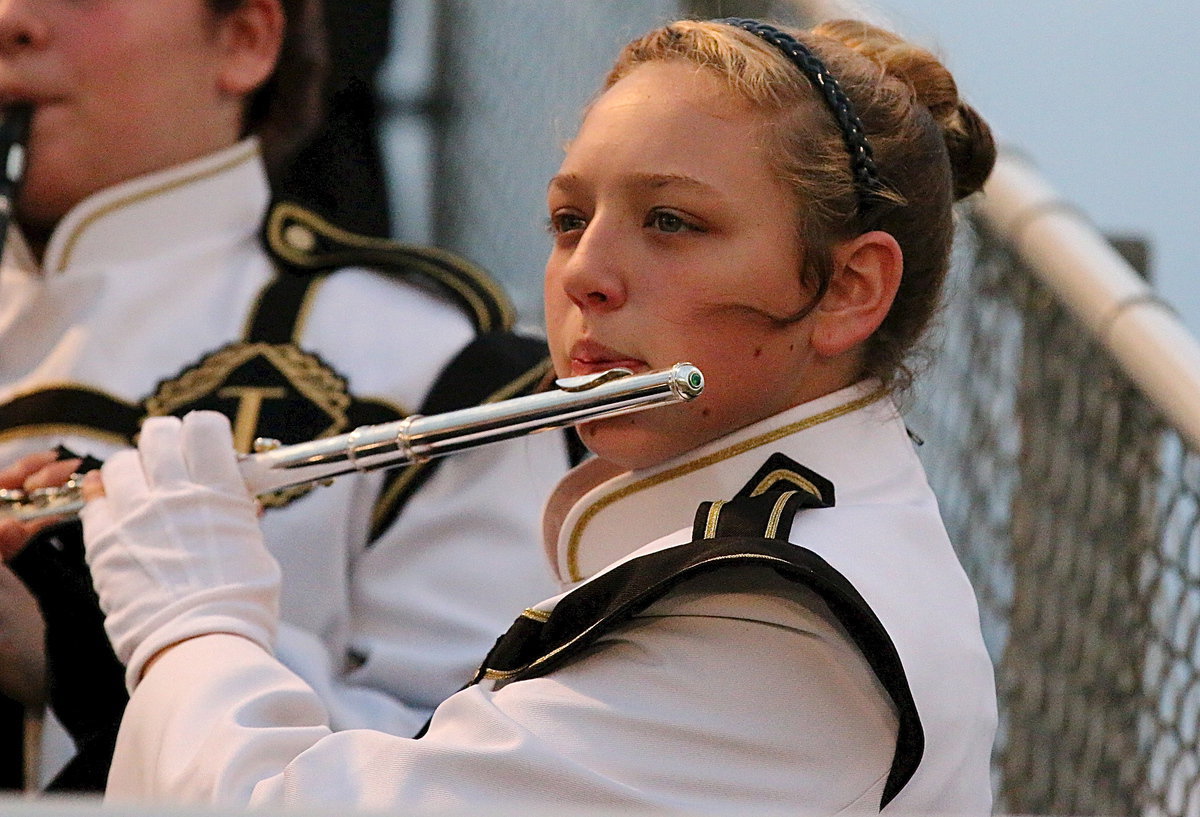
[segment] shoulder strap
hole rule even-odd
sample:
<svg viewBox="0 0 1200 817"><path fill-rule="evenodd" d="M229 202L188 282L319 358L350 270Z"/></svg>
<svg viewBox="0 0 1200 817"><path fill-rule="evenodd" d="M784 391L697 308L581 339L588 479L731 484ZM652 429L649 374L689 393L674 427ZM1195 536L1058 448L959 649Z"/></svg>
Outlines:
<svg viewBox="0 0 1200 817"><path fill-rule="evenodd" d="M479 335L444 368L424 399L418 413L429 415L501 400L537 391L550 373L550 365L545 344L540 340L507 332L494 332ZM436 471L442 460L436 459L388 472L372 515L370 541L374 543L398 516L409 499Z"/></svg>
<svg viewBox="0 0 1200 817"><path fill-rule="evenodd" d="M272 280L262 289L247 318L244 339L245 344L290 345L300 349L299 335L310 298L322 282L332 274L333 270L307 274L295 274L281 267ZM371 424L379 424L401 419L404 415L397 407L387 402L363 397L347 391L349 402L346 411L348 428Z"/></svg>
<svg viewBox="0 0 1200 817"><path fill-rule="evenodd" d="M144 416L143 407L94 389L79 385L63 385L26 393L0 405L0 438L34 436L44 434L77 433L89 436L98 436L121 445L128 445L134 438Z"/></svg>
<svg viewBox="0 0 1200 817"><path fill-rule="evenodd" d="M479 267L447 251L356 234L335 226L315 213L293 202L281 201L273 206L264 224L263 242L268 252L286 269L299 274L327 271L342 267L368 267L428 289L437 291L461 307L471 319L479 332L491 332L511 329L515 317L511 303L500 287Z"/></svg>
<svg viewBox="0 0 1200 817"><path fill-rule="evenodd" d="M539 390L551 369L546 343L539 339L510 332L493 332L479 335L467 345L445 366L426 396L419 410L421 414L430 415L509 398Z"/></svg>
<svg viewBox="0 0 1200 817"><path fill-rule="evenodd" d="M303 275L290 272L285 267L279 267L276 275L260 292L247 319L245 333L245 342L276 344L296 343L298 331L310 296L331 271Z"/></svg>

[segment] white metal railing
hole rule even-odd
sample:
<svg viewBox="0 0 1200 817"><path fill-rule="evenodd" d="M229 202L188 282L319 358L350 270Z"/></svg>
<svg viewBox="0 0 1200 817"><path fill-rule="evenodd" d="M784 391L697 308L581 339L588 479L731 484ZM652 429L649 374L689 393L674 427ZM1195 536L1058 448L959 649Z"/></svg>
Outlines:
<svg viewBox="0 0 1200 817"><path fill-rule="evenodd" d="M1172 310L1078 210L1063 199L1019 155L1003 152L977 206L986 223L1006 241L1030 269L1117 360L1127 376L1164 415L1195 450L1200 450L1200 343Z"/></svg>

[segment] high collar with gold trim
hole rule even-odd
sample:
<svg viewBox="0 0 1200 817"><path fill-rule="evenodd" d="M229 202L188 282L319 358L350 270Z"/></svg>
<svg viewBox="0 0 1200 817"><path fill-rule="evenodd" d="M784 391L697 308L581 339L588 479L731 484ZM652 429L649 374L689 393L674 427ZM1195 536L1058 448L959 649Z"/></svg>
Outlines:
<svg viewBox="0 0 1200 817"><path fill-rule="evenodd" d="M194 241L197 236L256 234L271 197L258 141L253 136L229 148L165 170L148 174L96 192L76 205L57 225L48 244L41 268L46 275L63 273L76 266L121 264L133 258L145 258Z"/></svg>
<svg viewBox="0 0 1200 817"><path fill-rule="evenodd" d="M862 452L879 452L882 461L899 445L911 450L903 422L895 406L876 381L863 381L749 426L653 468L621 473L597 458L578 466L565 478L547 503L545 531L547 550L563 584L580 582L649 542L691 526L694 512L701 501L733 497L771 454L779 451L832 480L837 487L839 505L854 501L857 488L871 484L879 463L864 458Z"/></svg>

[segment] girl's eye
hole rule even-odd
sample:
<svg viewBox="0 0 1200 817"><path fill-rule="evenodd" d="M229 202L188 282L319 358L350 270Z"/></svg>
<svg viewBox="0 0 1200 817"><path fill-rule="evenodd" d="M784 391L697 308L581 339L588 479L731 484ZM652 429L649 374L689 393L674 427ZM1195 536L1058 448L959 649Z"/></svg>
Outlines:
<svg viewBox="0 0 1200 817"><path fill-rule="evenodd" d="M584 218L576 214L568 212L559 212L551 215L548 220L547 226L549 231L553 234L562 234L581 230L586 226L586 222Z"/></svg>
<svg viewBox="0 0 1200 817"><path fill-rule="evenodd" d="M703 232L701 228L687 221L676 213L663 210L654 210L649 214L645 226L653 228L661 232L671 234L688 231Z"/></svg>

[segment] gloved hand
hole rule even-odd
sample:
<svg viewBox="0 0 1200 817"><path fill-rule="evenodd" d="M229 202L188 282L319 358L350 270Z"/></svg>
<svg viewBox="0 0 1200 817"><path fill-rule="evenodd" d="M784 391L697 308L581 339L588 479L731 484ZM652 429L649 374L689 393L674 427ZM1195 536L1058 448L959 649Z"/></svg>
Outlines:
<svg viewBox="0 0 1200 817"><path fill-rule="evenodd" d="M143 426L138 450L121 451L108 459L101 471L106 496L89 501L82 512L86 555L105 618L105 627L118 657L126 666L126 683L131 693L142 675L146 662L167 647L193 636L217 632L239 634L270 650L278 622L279 567L265 547L258 522L257 507L241 480L228 419L214 412L192 412L181 421L174 417L149 418Z"/></svg>

